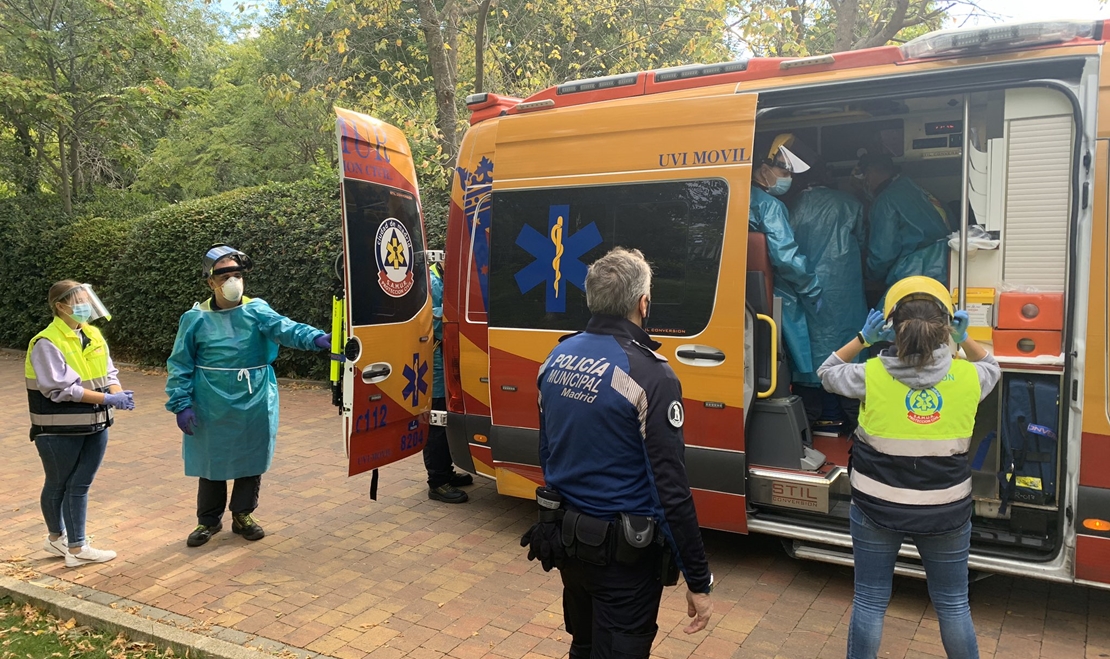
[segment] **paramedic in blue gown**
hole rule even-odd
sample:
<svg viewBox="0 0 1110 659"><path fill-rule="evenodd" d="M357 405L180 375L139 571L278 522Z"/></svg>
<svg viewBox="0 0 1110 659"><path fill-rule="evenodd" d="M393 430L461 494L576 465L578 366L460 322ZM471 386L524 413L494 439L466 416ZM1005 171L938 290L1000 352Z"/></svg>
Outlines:
<svg viewBox="0 0 1110 659"><path fill-rule="evenodd" d="M947 215L939 201L909 178L899 173L890 156L883 154L864 154L857 166L857 175L862 178L866 193L872 200L869 212L870 229L866 261L868 278L884 282L884 290L904 278L917 275L930 277L946 285L948 281L949 247L947 243L950 230Z"/></svg>
<svg viewBox="0 0 1110 659"><path fill-rule="evenodd" d="M793 174L808 171L809 165L788 148L794 141L793 134L782 134L775 139L765 160L754 168L750 199L749 230L765 234L774 276L774 295L782 300L782 334L791 362L809 368L812 363L807 312L819 313L823 307L822 288L810 262L799 248L790 224L787 207L779 198L791 189Z"/></svg>
<svg viewBox="0 0 1110 659"><path fill-rule="evenodd" d="M818 161L804 176L808 182L792 201L790 213L790 224L801 254L805 256L821 283L823 304L820 311L811 311L807 316L811 355L811 361L807 363L796 361L792 364L792 392L803 398L809 423L813 425L821 416L826 396L816 370L832 353L854 337L867 315L862 264L865 236L863 205L852 195L831 186L822 162ZM856 399L832 394L846 420L840 434L850 435L855 428L859 413L859 403Z"/></svg>
<svg viewBox="0 0 1110 659"><path fill-rule="evenodd" d="M558 567L562 576L564 621L571 638L570 659L595 657L647 658L658 630L657 619L663 587L678 580L672 554L686 577L688 616L695 619L684 629L688 635L706 628L713 608L710 593L713 585L684 464L682 391L678 378L643 327L650 304L651 269L639 251L616 248L590 265L584 283L591 317L584 332L564 337L539 368L539 452L546 486L537 490L540 518L520 542L530 547L529 559L539 558L545 570Z"/></svg>
<svg viewBox="0 0 1110 659"><path fill-rule="evenodd" d="M198 525L187 538L188 547L204 545L222 526L221 519L226 507L231 507L233 532L249 540L259 540L266 534L251 515L257 506L262 474L269 469L273 455L279 417L278 387L272 365L280 346L309 351L330 350L330 339L322 330L290 320L274 311L263 299L243 296L243 274L252 267L248 255L226 245L215 245L203 257L203 274L214 295L182 314L172 352L168 360L167 409L176 415L177 424L184 434L182 451L186 475L199 478L197 505ZM229 505L227 498L227 480L235 481Z"/></svg>

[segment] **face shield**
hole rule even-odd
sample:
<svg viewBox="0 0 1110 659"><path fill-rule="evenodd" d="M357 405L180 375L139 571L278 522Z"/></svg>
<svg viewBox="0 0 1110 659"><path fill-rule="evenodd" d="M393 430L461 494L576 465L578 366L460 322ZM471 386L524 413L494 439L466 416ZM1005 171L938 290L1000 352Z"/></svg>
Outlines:
<svg viewBox="0 0 1110 659"><path fill-rule="evenodd" d="M244 253L234 248L224 244L219 244L213 246L207 251L202 260L203 277L206 279L212 276L234 272L245 272L252 268L251 259ZM216 263L229 256L235 263L229 267L226 263L219 268L215 268Z"/></svg>
<svg viewBox="0 0 1110 659"><path fill-rule="evenodd" d="M80 284L65 291L51 302L51 308L58 316L67 316L80 323L90 322L101 318L111 321L111 315L89 284ZM58 308L59 303L63 308Z"/></svg>

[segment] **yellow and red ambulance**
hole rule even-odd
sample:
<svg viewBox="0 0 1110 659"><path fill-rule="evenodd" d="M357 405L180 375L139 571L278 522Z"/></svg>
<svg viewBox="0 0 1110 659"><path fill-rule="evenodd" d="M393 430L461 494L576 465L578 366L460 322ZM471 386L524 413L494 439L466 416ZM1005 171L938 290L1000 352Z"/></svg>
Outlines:
<svg viewBox="0 0 1110 659"><path fill-rule="evenodd" d="M652 313L647 327L683 383L687 471L703 528L778 535L794 556L850 565L847 462L852 437L812 433L789 392L789 373L781 368L778 303L765 239L748 226L751 169L765 157L755 146L788 132L818 155L838 185L848 191L860 150L881 151L946 207L953 232L949 280L954 299L973 316L972 334L991 349L1004 369L1003 381L980 408L971 451L974 503L971 569L1110 587L1110 274L1107 191L1110 184L1110 67L1101 66L1110 22L1059 21L934 32L904 45L794 59L767 58L630 73L561 84L521 100L487 93L468 97L472 123L462 142L453 184L446 245L443 346L448 397L446 415L430 410L432 331L426 265L438 256L425 247L412 159L398 130L361 114L337 111L342 161L348 345L343 407L352 474L392 462L421 449L429 422L445 422L455 464L493 479L502 494L531 498L542 479L538 454L536 373L560 336L584 328L588 315L583 288L587 264L616 245L639 248L654 265ZM1001 441L1033 390L1037 386L1035 445ZM899 572L922 574L917 553L911 543L902 548Z"/></svg>

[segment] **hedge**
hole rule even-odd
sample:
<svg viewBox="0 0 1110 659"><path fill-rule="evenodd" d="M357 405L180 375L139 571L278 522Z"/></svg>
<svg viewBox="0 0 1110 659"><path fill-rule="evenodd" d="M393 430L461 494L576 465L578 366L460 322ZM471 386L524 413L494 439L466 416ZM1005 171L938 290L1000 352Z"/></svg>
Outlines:
<svg viewBox="0 0 1110 659"><path fill-rule="evenodd" d="M0 344L22 348L50 319L45 299L50 285L58 279L72 278L91 283L114 316L111 322L98 322L118 359L163 366L171 350L181 313L211 294L201 276L201 256L212 243L226 242L251 255L255 268L245 279L246 295L266 299L279 313L326 330L330 328L331 297L338 287L332 265L341 248L338 182L334 176L320 176L300 182L237 190L212 197L174 205L139 217L87 217L73 221L63 221L59 205L50 198L0 200L0 234L7 238L0 246L0 279L7 284L0 292ZM282 349L275 366L280 376L326 379L327 362L318 354Z"/></svg>

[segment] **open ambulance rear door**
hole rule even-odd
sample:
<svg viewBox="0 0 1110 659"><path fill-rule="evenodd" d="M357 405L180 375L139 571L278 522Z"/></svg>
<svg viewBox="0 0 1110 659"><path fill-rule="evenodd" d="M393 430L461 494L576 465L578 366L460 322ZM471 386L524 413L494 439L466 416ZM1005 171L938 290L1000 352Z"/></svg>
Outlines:
<svg viewBox="0 0 1110 659"><path fill-rule="evenodd" d="M671 422L684 426L687 468L701 526L746 532L744 426L745 350L745 264L756 94L726 94L688 98L633 98L561 108L537 109L498 120L492 207L489 337L492 460L500 493L530 497L540 482L536 373L561 336L584 329L589 318L584 290L587 265L617 246L640 249L654 268L651 311L646 326L682 382L685 416ZM593 392L568 386L563 395L591 396ZM590 377L578 383L588 390Z"/></svg>
<svg viewBox="0 0 1110 659"><path fill-rule="evenodd" d="M343 415L350 476L374 469L421 451L427 438L432 397L433 320L423 222L414 166L408 142L399 129L373 118L336 107L341 174L346 332L349 338L343 350L348 360L343 370Z"/></svg>

